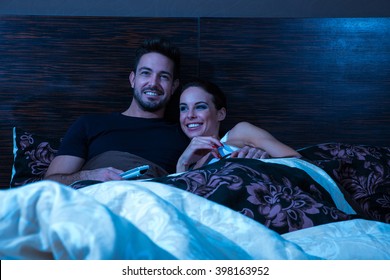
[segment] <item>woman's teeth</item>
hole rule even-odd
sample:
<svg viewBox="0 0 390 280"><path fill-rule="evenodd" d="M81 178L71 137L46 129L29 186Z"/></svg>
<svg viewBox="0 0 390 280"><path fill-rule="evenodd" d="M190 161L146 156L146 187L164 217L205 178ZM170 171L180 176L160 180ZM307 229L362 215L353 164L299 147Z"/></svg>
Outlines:
<svg viewBox="0 0 390 280"><path fill-rule="evenodd" d="M194 128L200 126L200 124L198 123L191 123L193 124L188 124L187 127L190 128Z"/></svg>

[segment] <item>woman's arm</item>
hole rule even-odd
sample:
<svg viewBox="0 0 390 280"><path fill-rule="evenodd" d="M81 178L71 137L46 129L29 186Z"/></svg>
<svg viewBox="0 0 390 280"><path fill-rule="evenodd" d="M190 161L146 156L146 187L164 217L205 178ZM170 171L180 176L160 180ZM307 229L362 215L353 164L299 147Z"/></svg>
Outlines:
<svg viewBox="0 0 390 280"><path fill-rule="evenodd" d="M205 161L209 156L210 152L214 157L218 157L219 155L217 148L222 145L219 140L215 137L209 136L199 136L193 138L188 146L179 159L176 168L176 172L182 172L188 170L191 165L194 165L195 168L202 166Z"/></svg>
<svg viewBox="0 0 390 280"><path fill-rule="evenodd" d="M301 155L293 149L285 144L279 141L267 131L251 124L247 122L240 122L234 127L230 130L227 141L228 144L233 145L240 148L247 146L260 148L266 152L272 157L301 157ZM240 152L238 151L231 155L233 156L236 155Z"/></svg>

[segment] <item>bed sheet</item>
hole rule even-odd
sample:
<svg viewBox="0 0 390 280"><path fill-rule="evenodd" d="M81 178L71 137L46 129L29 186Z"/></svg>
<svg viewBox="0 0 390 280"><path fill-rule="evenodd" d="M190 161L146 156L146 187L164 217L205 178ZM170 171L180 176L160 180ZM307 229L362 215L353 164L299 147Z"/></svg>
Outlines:
<svg viewBox="0 0 390 280"><path fill-rule="evenodd" d="M146 181L114 181L97 184L78 190L50 181L42 181L21 187L0 192L1 208L0 219L0 259L200 259L359 259L390 259L390 225L379 222L358 219L323 225L282 235L243 215L224 206L188 192L159 183Z"/></svg>

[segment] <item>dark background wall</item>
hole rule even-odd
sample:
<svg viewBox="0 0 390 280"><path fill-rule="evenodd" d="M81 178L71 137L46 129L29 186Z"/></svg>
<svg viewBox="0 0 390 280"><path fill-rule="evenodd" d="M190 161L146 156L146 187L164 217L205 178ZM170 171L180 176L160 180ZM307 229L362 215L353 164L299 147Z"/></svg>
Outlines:
<svg viewBox="0 0 390 280"><path fill-rule="evenodd" d="M101 104L107 94L112 94L112 84L120 88L114 91L127 100L128 86L127 80L129 55L145 33L167 34L178 42L186 55L187 69L212 78L227 91L232 104L242 104L231 109L227 126L245 119L246 113L250 114L250 121L270 131L279 139L296 148L331 141L382 145L389 146L389 109L390 0L219 0L215 1L197 0L134 1L130 0L0 0L0 111L2 115L0 126L0 187L8 184L12 159L12 127L27 126L37 133L50 127L52 136L59 137L77 116ZM127 104L121 99L112 99L110 106ZM83 102L73 102L74 95L82 96ZM92 101L84 90L89 90L93 97ZM254 98L260 92L264 98ZM51 104L60 104L60 109ZM102 109L114 110L110 107Z"/></svg>
<svg viewBox="0 0 390 280"><path fill-rule="evenodd" d="M151 17L385 17L390 16L390 0L211 0L149 0L145 1L133 0L23 0L0 0L0 14L21 15L60 15L83 16L128 16Z"/></svg>

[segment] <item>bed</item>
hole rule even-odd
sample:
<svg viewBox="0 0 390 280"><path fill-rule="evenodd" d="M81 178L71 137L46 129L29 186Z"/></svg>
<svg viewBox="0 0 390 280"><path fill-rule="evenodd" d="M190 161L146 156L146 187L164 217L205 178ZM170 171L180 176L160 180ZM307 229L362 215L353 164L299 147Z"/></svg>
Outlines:
<svg viewBox="0 0 390 280"><path fill-rule="evenodd" d="M390 87L390 18L309 18L305 19L265 18L251 19L233 18L158 18L18 16L0 16L0 87L2 119L1 133L0 200L0 259L191 259L200 260L293 259L297 260L326 259L390 259L390 99L387 94ZM127 76L131 68L133 50L144 37L163 34L178 43L183 55L182 82L194 76L209 77L226 91L229 99L228 118L223 124L225 131L238 121L245 120L265 128L282 141L298 150L303 158L251 160L247 159L226 159L196 170L150 179L88 183L71 187L42 179L58 148L65 130L81 114L124 110L130 102ZM174 120L178 117L173 106L166 117Z"/></svg>

